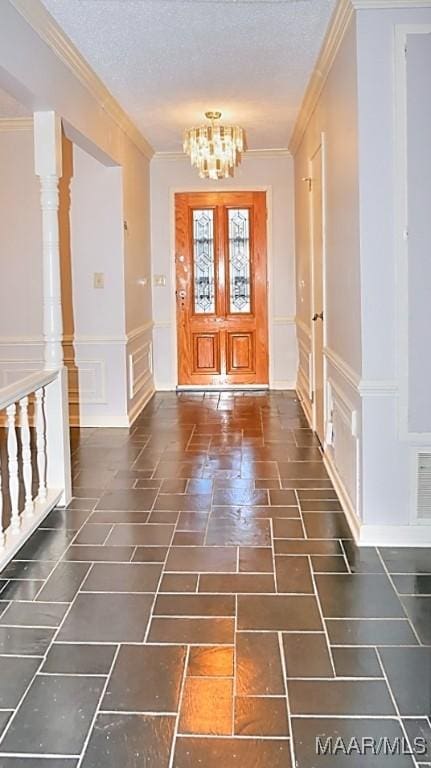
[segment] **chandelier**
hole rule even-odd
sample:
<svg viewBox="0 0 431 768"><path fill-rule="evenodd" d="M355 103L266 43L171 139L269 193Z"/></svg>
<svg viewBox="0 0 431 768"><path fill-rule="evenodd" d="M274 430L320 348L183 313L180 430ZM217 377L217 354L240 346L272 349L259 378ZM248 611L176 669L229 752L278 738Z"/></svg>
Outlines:
<svg viewBox="0 0 431 768"><path fill-rule="evenodd" d="M240 162L244 144L243 128L236 125L224 125L215 122L221 118L221 112L212 112L205 112L205 116L211 124L188 129L185 134L184 152L190 156L192 165L198 169L200 178L220 179L233 175L234 167Z"/></svg>

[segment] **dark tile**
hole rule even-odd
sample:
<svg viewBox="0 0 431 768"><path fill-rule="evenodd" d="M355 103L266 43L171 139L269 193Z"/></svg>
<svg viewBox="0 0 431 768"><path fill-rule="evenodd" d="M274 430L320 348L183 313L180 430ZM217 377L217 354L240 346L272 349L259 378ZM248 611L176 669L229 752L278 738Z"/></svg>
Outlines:
<svg viewBox="0 0 431 768"><path fill-rule="evenodd" d="M108 675L114 656L116 647L112 645L90 645L80 644L74 645L70 643L63 644L59 643L54 643L49 650L44 664L41 671L47 673L81 675Z"/></svg>
<svg viewBox="0 0 431 768"><path fill-rule="evenodd" d="M167 595L157 595L153 611L153 616L195 616L208 617L212 616L225 617L235 616L235 599L233 595L203 595L199 594Z"/></svg>
<svg viewBox="0 0 431 768"><path fill-rule="evenodd" d="M313 539L335 539L339 538L348 539L351 535L349 527L343 512L304 512L303 517L307 537Z"/></svg>
<svg viewBox="0 0 431 768"><path fill-rule="evenodd" d="M299 596L295 595L238 595L238 629L261 630L294 631L321 630L321 622L316 600L314 596L308 595Z"/></svg>
<svg viewBox="0 0 431 768"><path fill-rule="evenodd" d="M253 506L268 505L268 493L265 489L255 490L244 488L236 488L232 489L223 489L214 491L213 502L214 506L230 506L234 505L243 506Z"/></svg>
<svg viewBox="0 0 431 768"><path fill-rule="evenodd" d="M12 580L8 582L5 582L5 586L1 591L1 596L2 600L32 601L40 590L44 583L43 581L19 580Z"/></svg>
<svg viewBox="0 0 431 768"><path fill-rule="evenodd" d="M97 563L92 566L91 572L88 575L82 587L82 592L109 592L113 593L120 592L135 593L144 592L156 592L162 568L160 564L130 563Z"/></svg>
<svg viewBox="0 0 431 768"><path fill-rule="evenodd" d="M55 569L40 592L37 599L42 601L63 602L71 602L75 596L91 566L87 563L69 562L59 562Z"/></svg>
<svg viewBox="0 0 431 768"><path fill-rule="evenodd" d="M236 739L232 738L187 738L177 738L173 764L174 768L196 768L199 764L207 768L218 768L222 765L230 768L236 766L243 768L261 768L261 766L269 766L273 768L291 768L289 739L270 739L264 740L257 738Z"/></svg>
<svg viewBox="0 0 431 768"><path fill-rule="evenodd" d="M232 731L233 681L229 678L219 678L187 677L185 683L181 705L178 732L184 734L230 735Z"/></svg>
<svg viewBox="0 0 431 768"><path fill-rule="evenodd" d="M174 525L177 523L179 516L179 512L165 511L152 510L149 515L148 521L147 522L151 524L155 523L170 524Z"/></svg>
<svg viewBox="0 0 431 768"><path fill-rule="evenodd" d="M9 607L0 618L0 625L17 626L48 627L58 627L62 620L68 608L67 604L53 603L21 603L11 603Z"/></svg>
<svg viewBox="0 0 431 768"><path fill-rule="evenodd" d="M74 510L91 511L96 504L98 500L98 496L91 498L79 497L73 497L71 501L67 506L67 510Z"/></svg>
<svg viewBox="0 0 431 768"><path fill-rule="evenodd" d="M287 713L286 699L281 697L237 697L235 700L235 710L234 733L243 736L261 736L284 737L289 736L289 727Z"/></svg>
<svg viewBox="0 0 431 768"><path fill-rule="evenodd" d="M102 710L173 713L178 711L181 684L186 654L186 649L182 646L153 646L123 645L120 649L101 706Z"/></svg>
<svg viewBox="0 0 431 768"><path fill-rule="evenodd" d="M431 574L431 549L428 547L416 548L380 548L380 552L387 568L390 573L404 573Z"/></svg>
<svg viewBox="0 0 431 768"><path fill-rule="evenodd" d="M304 532L301 520L299 519L285 519L275 518L273 521L273 534L276 539L282 538L283 539L304 539Z"/></svg>
<svg viewBox="0 0 431 768"><path fill-rule="evenodd" d="M332 678L334 674L325 635L322 633L316 633L293 633L283 634L283 645L285 660L286 672L288 677L295 678Z"/></svg>
<svg viewBox="0 0 431 768"><path fill-rule="evenodd" d="M141 642L144 638L153 599L152 595L140 594L79 594L76 599L61 629L57 639L62 641L83 642Z"/></svg>
<svg viewBox="0 0 431 768"><path fill-rule="evenodd" d="M275 585L274 576L271 574L238 573L238 574L202 574L199 581L199 592L220 593L270 593L275 592Z"/></svg>
<svg viewBox="0 0 431 768"><path fill-rule="evenodd" d="M58 530L44 529L38 529L32 535L15 556L15 560L30 560L57 561L63 554L75 535L75 532L62 529Z"/></svg>
<svg viewBox="0 0 431 768"><path fill-rule="evenodd" d="M374 573L379 574L384 573L384 569L376 549L369 547L357 547L355 543L351 540L343 540L343 547L349 563L350 568L353 573Z"/></svg>
<svg viewBox="0 0 431 768"><path fill-rule="evenodd" d="M234 673L234 657L233 648L216 646L206 646L202 647L196 646L190 649L187 674L190 676L217 677L232 677Z"/></svg>
<svg viewBox="0 0 431 768"><path fill-rule="evenodd" d="M86 523L79 532L74 540L74 544L103 544L107 538L111 530L112 526L109 524L98 524Z"/></svg>
<svg viewBox="0 0 431 768"><path fill-rule="evenodd" d="M261 548L239 547L239 572L266 573L272 573L273 569L273 563L272 550L269 548Z"/></svg>
<svg viewBox="0 0 431 768"><path fill-rule="evenodd" d="M84 510L74 508L74 509L53 509L42 522L40 526L41 529L65 529L76 532L81 528L89 517L94 505L93 503L90 507Z"/></svg>
<svg viewBox="0 0 431 768"><path fill-rule="evenodd" d="M258 519L248 519L244 517L234 519L227 517L211 517L208 526L206 537L206 544L210 545L231 546L235 545L244 546L258 546L269 547L271 543L270 529L268 520Z"/></svg>
<svg viewBox="0 0 431 768"><path fill-rule="evenodd" d="M341 503L337 500L307 499L302 498L300 502L302 512L343 512Z"/></svg>
<svg viewBox="0 0 431 768"><path fill-rule="evenodd" d="M348 647L335 647L333 650L333 657L336 675L340 677L382 677L382 672L376 652L374 648Z"/></svg>
<svg viewBox="0 0 431 768"><path fill-rule="evenodd" d="M106 510L104 511L98 511L94 512L89 519L90 524L105 524L112 525L118 523L145 524L149 518L150 512L148 511L141 512L137 511L124 511Z"/></svg>
<svg viewBox="0 0 431 768"><path fill-rule="evenodd" d="M207 524L209 515L207 513L185 512L181 512L178 519L177 527L177 531L205 531Z"/></svg>
<svg viewBox="0 0 431 768"><path fill-rule="evenodd" d="M312 555L311 560L312 568L315 573L347 573L348 571L346 562L343 556L334 556Z"/></svg>
<svg viewBox="0 0 431 768"><path fill-rule="evenodd" d="M187 479L166 479L161 482L160 491L165 494L181 494L186 492L187 483Z"/></svg>
<svg viewBox="0 0 431 768"><path fill-rule="evenodd" d="M407 620L375 620L367 619L357 620L327 620L326 624L331 645L358 645L362 646L399 645L417 645L418 642Z"/></svg>
<svg viewBox="0 0 431 768"><path fill-rule="evenodd" d="M5 579L17 579L22 580L26 579L33 580L44 580L49 576L55 566L53 562L30 561L11 560L1 573L1 577Z"/></svg>
<svg viewBox="0 0 431 768"><path fill-rule="evenodd" d="M194 512L209 512L211 507L211 494L166 494L160 493L158 496L154 505L154 509L159 510L187 511Z"/></svg>
<svg viewBox="0 0 431 768"><path fill-rule="evenodd" d="M407 575L395 575L393 578L393 582L398 593L406 595L424 595L431 596L431 576L414 574Z"/></svg>
<svg viewBox="0 0 431 768"><path fill-rule="evenodd" d="M415 596L403 596L401 601L422 643L427 645L431 645L431 597Z"/></svg>
<svg viewBox="0 0 431 768"><path fill-rule="evenodd" d="M159 592L163 593L192 592L196 592L198 581L198 574L189 574L185 573L181 574L169 573L163 575L159 588Z"/></svg>
<svg viewBox="0 0 431 768"><path fill-rule="evenodd" d="M129 562L135 550L133 546L114 546L72 545L65 554L64 560L69 561L92 562Z"/></svg>
<svg viewBox="0 0 431 768"><path fill-rule="evenodd" d="M0 709L14 709L18 704L27 687L35 674L40 663L40 659L28 658L10 657L0 656Z"/></svg>
<svg viewBox="0 0 431 768"><path fill-rule="evenodd" d="M278 467L276 461L249 461L243 460L241 467L241 476L244 478L276 478L278 481Z"/></svg>
<svg viewBox="0 0 431 768"><path fill-rule="evenodd" d="M288 462L279 462L279 470L282 481L285 479L319 479L328 477L325 467L322 461L317 462L309 461L290 461Z"/></svg>
<svg viewBox="0 0 431 768"><path fill-rule="evenodd" d="M292 718L292 728L295 747L296 768L311 768L315 766L319 768L379 768L387 765L393 768L413 768L413 759L407 755L384 755L382 749L379 755L372 755L372 750L368 749L366 756L351 751L348 755L342 745L356 744L361 745L364 739L371 739L373 743L377 745L386 738L388 744L393 744L397 738L402 745L403 733L398 722L394 719ZM326 742L328 750L326 754L321 750L325 748ZM336 751L337 742L340 748ZM319 748L321 753L316 754Z"/></svg>
<svg viewBox="0 0 431 768"><path fill-rule="evenodd" d="M163 563L165 560L168 551L168 547L154 546L141 546L136 549L131 562Z"/></svg>
<svg viewBox="0 0 431 768"><path fill-rule="evenodd" d="M275 556L275 567L277 592L282 593L307 593L312 594L314 590L308 558L304 556Z"/></svg>
<svg viewBox="0 0 431 768"><path fill-rule="evenodd" d="M147 641L153 643L198 644L207 644L232 645L234 638L234 621L230 618L185 618L157 617L152 619Z"/></svg>
<svg viewBox="0 0 431 768"><path fill-rule="evenodd" d="M431 716L431 649L423 647L415 648L381 648L379 652L384 669L401 715L408 716Z"/></svg>
<svg viewBox="0 0 431 768"><path fill-rule="evenodd" d="M342 550L339 540L297 539L276 539L274 542L275 554L298 555L342 555Z"/></svg>
<svg viewBox="0 0 431 768"><path fill-rule="evenodd" d="M96 506L96 510L115 510L142 511L151 510L157 495L157 489L134 489L130 490L118 490L105 492Z"/></svg>
<svg viewBox="0 0 431 768"><path fill-rule="evenodd" d="M77 768L78 761L71 758L58 758L30 757L9 757L1 756L1 768Z"/></svg>
<svg viewBox="0 0 431 768"><path fill-rule="evenodd" d="M289 704L292 715L327 715L362 716L395 715L395 710L386 683L380 680L363 681L334 679L330 680L293 680L288 681Z"/></svg>
<svg viewBox="0 0 431 768"><path fill-rule="evenodd" d="M107 540L107 545L113 545L117 546L126 545L169 545L174 532L175 526L166 524L147 524L143 525L123 524L117 524L114 527Z"/></svg>
<svg viewBox="0 0 431 768"><path fill-rule="evenodd" d="M297 491L300 502L304 501L313 500L337 500L338 498L336 493L334 489L328 488L321 488L319 489L303 489Z"/></svg>
<svg viewBox="0 0 431 768"><path fill-rule="evenodd" d="M285 695L285 689L278 637L276 633L239 632L236 635L236 689L237 695L244 696L273 695Z"/></svg>
<svg viewBox="0 0 431 768"><path fill-rule="evenodd" d="M8 722L12 713L12 711L0 711L0 737L1 737ZM0 762L1 760L1 755L0 757Z"/></svg>
<svg viewBox="0 0 431 768"><path fill-rule="evenodd" d="M43 627L18 627L0 626L0 654L7 656L43 656L45 653L53 637L55 630Z"/></svg>
<svg viewBox="0 0 431 768"><path fill-rule="evenodd" d="M171 547L166 561L165 570L170 571L179 572L183 571L190 572L223 572L236 571L236 548L232 547L195 547L191 548L175 547Z"/></svg>
<svg viewBox="0 0 431 768"><path fill-rule="evenodd" d="M200 546L204 545L205 537L205 532L189 531L177 531L174 535L172 542L172 546Z"/></svg>
<svg viewBox="0 0 431 768"><path fill-rule="evenodd" d="M431 727L428 718L419 718L417 719L404 719L403 724L406 731L410 746L412 752L416 754L417 760L429 764L431 761Z"/></svg>
<svg viewBox="0 0 431 768"><path fill-rule="evenodd" d="M356 574L322 574L315 577L323 614L326 618L404 618L405 615L400 602L389 580L386 575Z"/></svg>
<svg viewBox="0 0 431 768"><path fill-rule="evenodd" d="M297 500L294 490L279 490L269 490L269 501L270 505L285 506L297 506Z"/></svg>
<svg viewBox="0 0 431 768"><path fill-rule="evenodd" d="M168 768L170 752L174 734L175 717L161 716L110 714L98 714L82 764L82 768L118 768L122 766L129 768Z"/></svg>

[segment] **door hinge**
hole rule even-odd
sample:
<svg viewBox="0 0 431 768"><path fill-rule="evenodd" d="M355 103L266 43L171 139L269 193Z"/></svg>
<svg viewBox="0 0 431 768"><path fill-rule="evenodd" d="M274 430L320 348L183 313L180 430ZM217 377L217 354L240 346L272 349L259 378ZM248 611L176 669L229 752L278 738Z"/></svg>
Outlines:
<svg viewBox="0 0 431 768"><path fill-rule="evenodd" d="M312 181L313 181L311 177L304 177L301 179L304 183L305 181L308 185L308 189L310 193L312 190Z"/></svg>

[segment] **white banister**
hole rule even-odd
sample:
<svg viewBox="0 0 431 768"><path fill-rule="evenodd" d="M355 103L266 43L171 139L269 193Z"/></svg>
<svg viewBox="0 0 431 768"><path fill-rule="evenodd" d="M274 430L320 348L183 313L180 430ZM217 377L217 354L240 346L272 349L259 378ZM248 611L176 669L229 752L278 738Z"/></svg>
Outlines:
<svg viewBox="0 0 431 768"><path fill-rule="evenodd" d="M36 448L37 456L38 478L38 499L41 501L45 500L47 495L46 478L46 449L45 426L44 403L44 390L41 388L35 392L36 418Z"/></svg>
<svg viewBox="0 0 431 768"><path fill-rule="evenodd" d="M9 491L11 506L11 526L12 534L18 534L20 526L19 504L18 447L16 433L16 405L13 403L7 407L6 411L7 415L7 425L8 431L7 444L9 483Z"/></svg>
<svg viewBox="0 0 431 768"><path fill-rule="evenodd" d="M23 472L24 492L25 496L24 515L27 519L33 517L33 499L32 495L33 475L31 449L31 441L28 410L29 402L28 396L23 397L19 400L20 409L20 422L21 434L22 456Z"/></svg>

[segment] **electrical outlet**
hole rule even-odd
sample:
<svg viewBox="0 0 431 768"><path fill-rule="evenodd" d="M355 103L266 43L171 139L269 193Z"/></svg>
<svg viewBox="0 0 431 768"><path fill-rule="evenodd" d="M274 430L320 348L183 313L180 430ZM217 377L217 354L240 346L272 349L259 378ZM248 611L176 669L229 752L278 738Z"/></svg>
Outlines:
<svg viewBox="0 0 431 768"><path fill-rule="evenodd" d="M104 287L104 273L96 272L95 271L93 278L93 285L94 289L103 289Z"/></svg>

